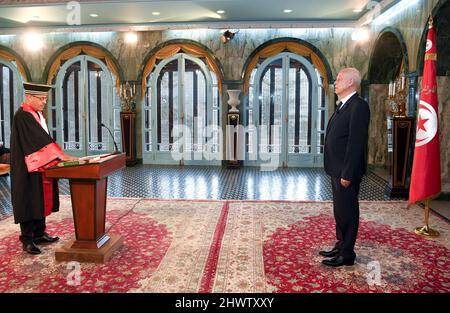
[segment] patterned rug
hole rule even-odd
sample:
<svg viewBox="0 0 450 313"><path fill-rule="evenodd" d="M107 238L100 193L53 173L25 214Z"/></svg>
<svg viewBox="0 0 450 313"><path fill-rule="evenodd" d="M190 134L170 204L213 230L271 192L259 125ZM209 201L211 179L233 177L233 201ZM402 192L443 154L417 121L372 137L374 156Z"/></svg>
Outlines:
<svg viewBox="0 0 450 313"><path fill-rule="evenodd" d="M54 250L73 238L74 233L70 197L61 197L61 211L48 217L48 233L60 235L61 239L57 244L41 246L44 254L33 256L23 252L18 241L19 228L11 218L0 221L0 292L170 292L207 293L228 292L245 293L250 292L301 293L324 292L427 292L450 292L450 224L434 215L430 215L430 225L441 232L441 236L435 239L427 239L414 234L413 229L422 223L424 211L417 206L407 210L405 202L361 202L361 221L356 248L357 258L355 266L335 268L323 267L318 251L334 244L334 222L331 202L202 201L113 198L107 200L107 228L109 233L124 235L124 246L114 254L110 261L103 265L71 262L55 262Z"/></svg>

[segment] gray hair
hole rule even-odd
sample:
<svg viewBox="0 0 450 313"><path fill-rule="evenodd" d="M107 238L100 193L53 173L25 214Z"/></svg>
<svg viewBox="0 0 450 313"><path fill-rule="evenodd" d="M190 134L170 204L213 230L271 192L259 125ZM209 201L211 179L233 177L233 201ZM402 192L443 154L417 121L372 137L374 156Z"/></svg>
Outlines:
<svg viewBox="0 0 450 313"><path fill-rule="evenodd" d="M347 79L352 79L354 84L354 87L358 90L361 84L362 76L360 72L360 71L355 68L350 67L342 70L342 71Z"/></svg>

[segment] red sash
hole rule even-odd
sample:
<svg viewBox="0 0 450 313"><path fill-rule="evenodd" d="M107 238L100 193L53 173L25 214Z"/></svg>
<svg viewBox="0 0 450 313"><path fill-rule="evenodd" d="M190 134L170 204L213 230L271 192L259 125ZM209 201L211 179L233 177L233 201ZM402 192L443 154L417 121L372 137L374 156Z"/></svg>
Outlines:
<svg viewBox="0 0 450 313"><path fill-rule="evenodd" d="M64 154L60 147L54 142L47 145L41 149L29 155L25 156L25 162L27 166L29 172L40 172L42 177L43 190L44 202L44 213L46 217L52 213L53 205L53 187L54 179L46 177L45 173L45 169L56 165L59 161L58 159ZM30 105L23 103L21 108L26 112L31 113L38 123L40 124L40 120L38 114L32 109Z"/></svg>

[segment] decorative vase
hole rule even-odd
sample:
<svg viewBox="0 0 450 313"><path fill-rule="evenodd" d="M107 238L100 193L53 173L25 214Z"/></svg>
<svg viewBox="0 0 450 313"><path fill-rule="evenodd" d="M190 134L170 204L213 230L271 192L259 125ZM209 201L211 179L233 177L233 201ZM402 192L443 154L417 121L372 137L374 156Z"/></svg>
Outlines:
<svg viewBox="0 0 450 313"><path fill-rule="evenodd" d="M231 107L229 111L229 113L238 113L239 111L237 107L240 103L239 96L241 92L241 90L227 90L229 97L228 103Z"/></svg>

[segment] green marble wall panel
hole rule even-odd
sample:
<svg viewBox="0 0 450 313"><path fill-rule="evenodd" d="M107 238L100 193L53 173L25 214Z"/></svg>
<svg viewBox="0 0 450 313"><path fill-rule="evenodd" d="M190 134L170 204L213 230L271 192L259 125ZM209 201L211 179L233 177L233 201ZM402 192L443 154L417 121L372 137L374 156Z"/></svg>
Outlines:
<svg viewBox="0 0 450 313"><path fill-rule="evenodd" d="M44 69L52 56L61 48L74 42L83 41L93 42L107 49L117 60L127 80L136 80L141 69L143 60L152 49L170 40L178 39L184 39L197 42L206 47L211 51L223 67L226 80L237 80L241 79L243 67L248 58L255 49L266 42L274 39L288 37L301 39L315 46L327 59L335 77L337 72L344 67L353 66L360 69L365 75L367 71L369 55L368 46L351 40L353 29L349 28L329 29L268 29L240 30L236 35L233 40L226 44L220 42L219 37L222 31L201 29L185 30L150 31L138 32L138 42L134 44L125 44L125 33L109 32L100 33L96 32L51 33L43 34L44 47L36 52L31 52L24 48L24 35L6 36L0 36L0 44L11 48L21 55L27 61L33 80L41 81Z"/></svg>
<svg viewBox="0 0 450 313"><path fill-rule="evenodd" d="M404 3L410 2L411 4L382 23L380 23L380 19L383 22L384 18L381 14L372 24L372 31L373 33L371 46L373 45L378 33L380 33L385 27L392 27L398 29L404 38L409 58L410 71L413 71L417 69L417 58L419 51L420 43L422 35L431 12L439 1L440 0L403 0Z"/></svg>
<svg viewBox="0 0 450 313"><path fill-rule="evenodd" d="M450 77L447 76L445 77L440 76L437 81L438 83L439 120L440 132L440 148L441 168L442 190L450 193L450 87Z"/></svg>
<svg viewBox="0 0 450 313"><path fill-rule="evenodd" d="M385 166L387 161L387 126L386 121L388 113L388 109L385 103L388 95L388 86L384 84L371 84L369 88L369 102L371 113L369 128L368 163L372 165Z"/></svg>

